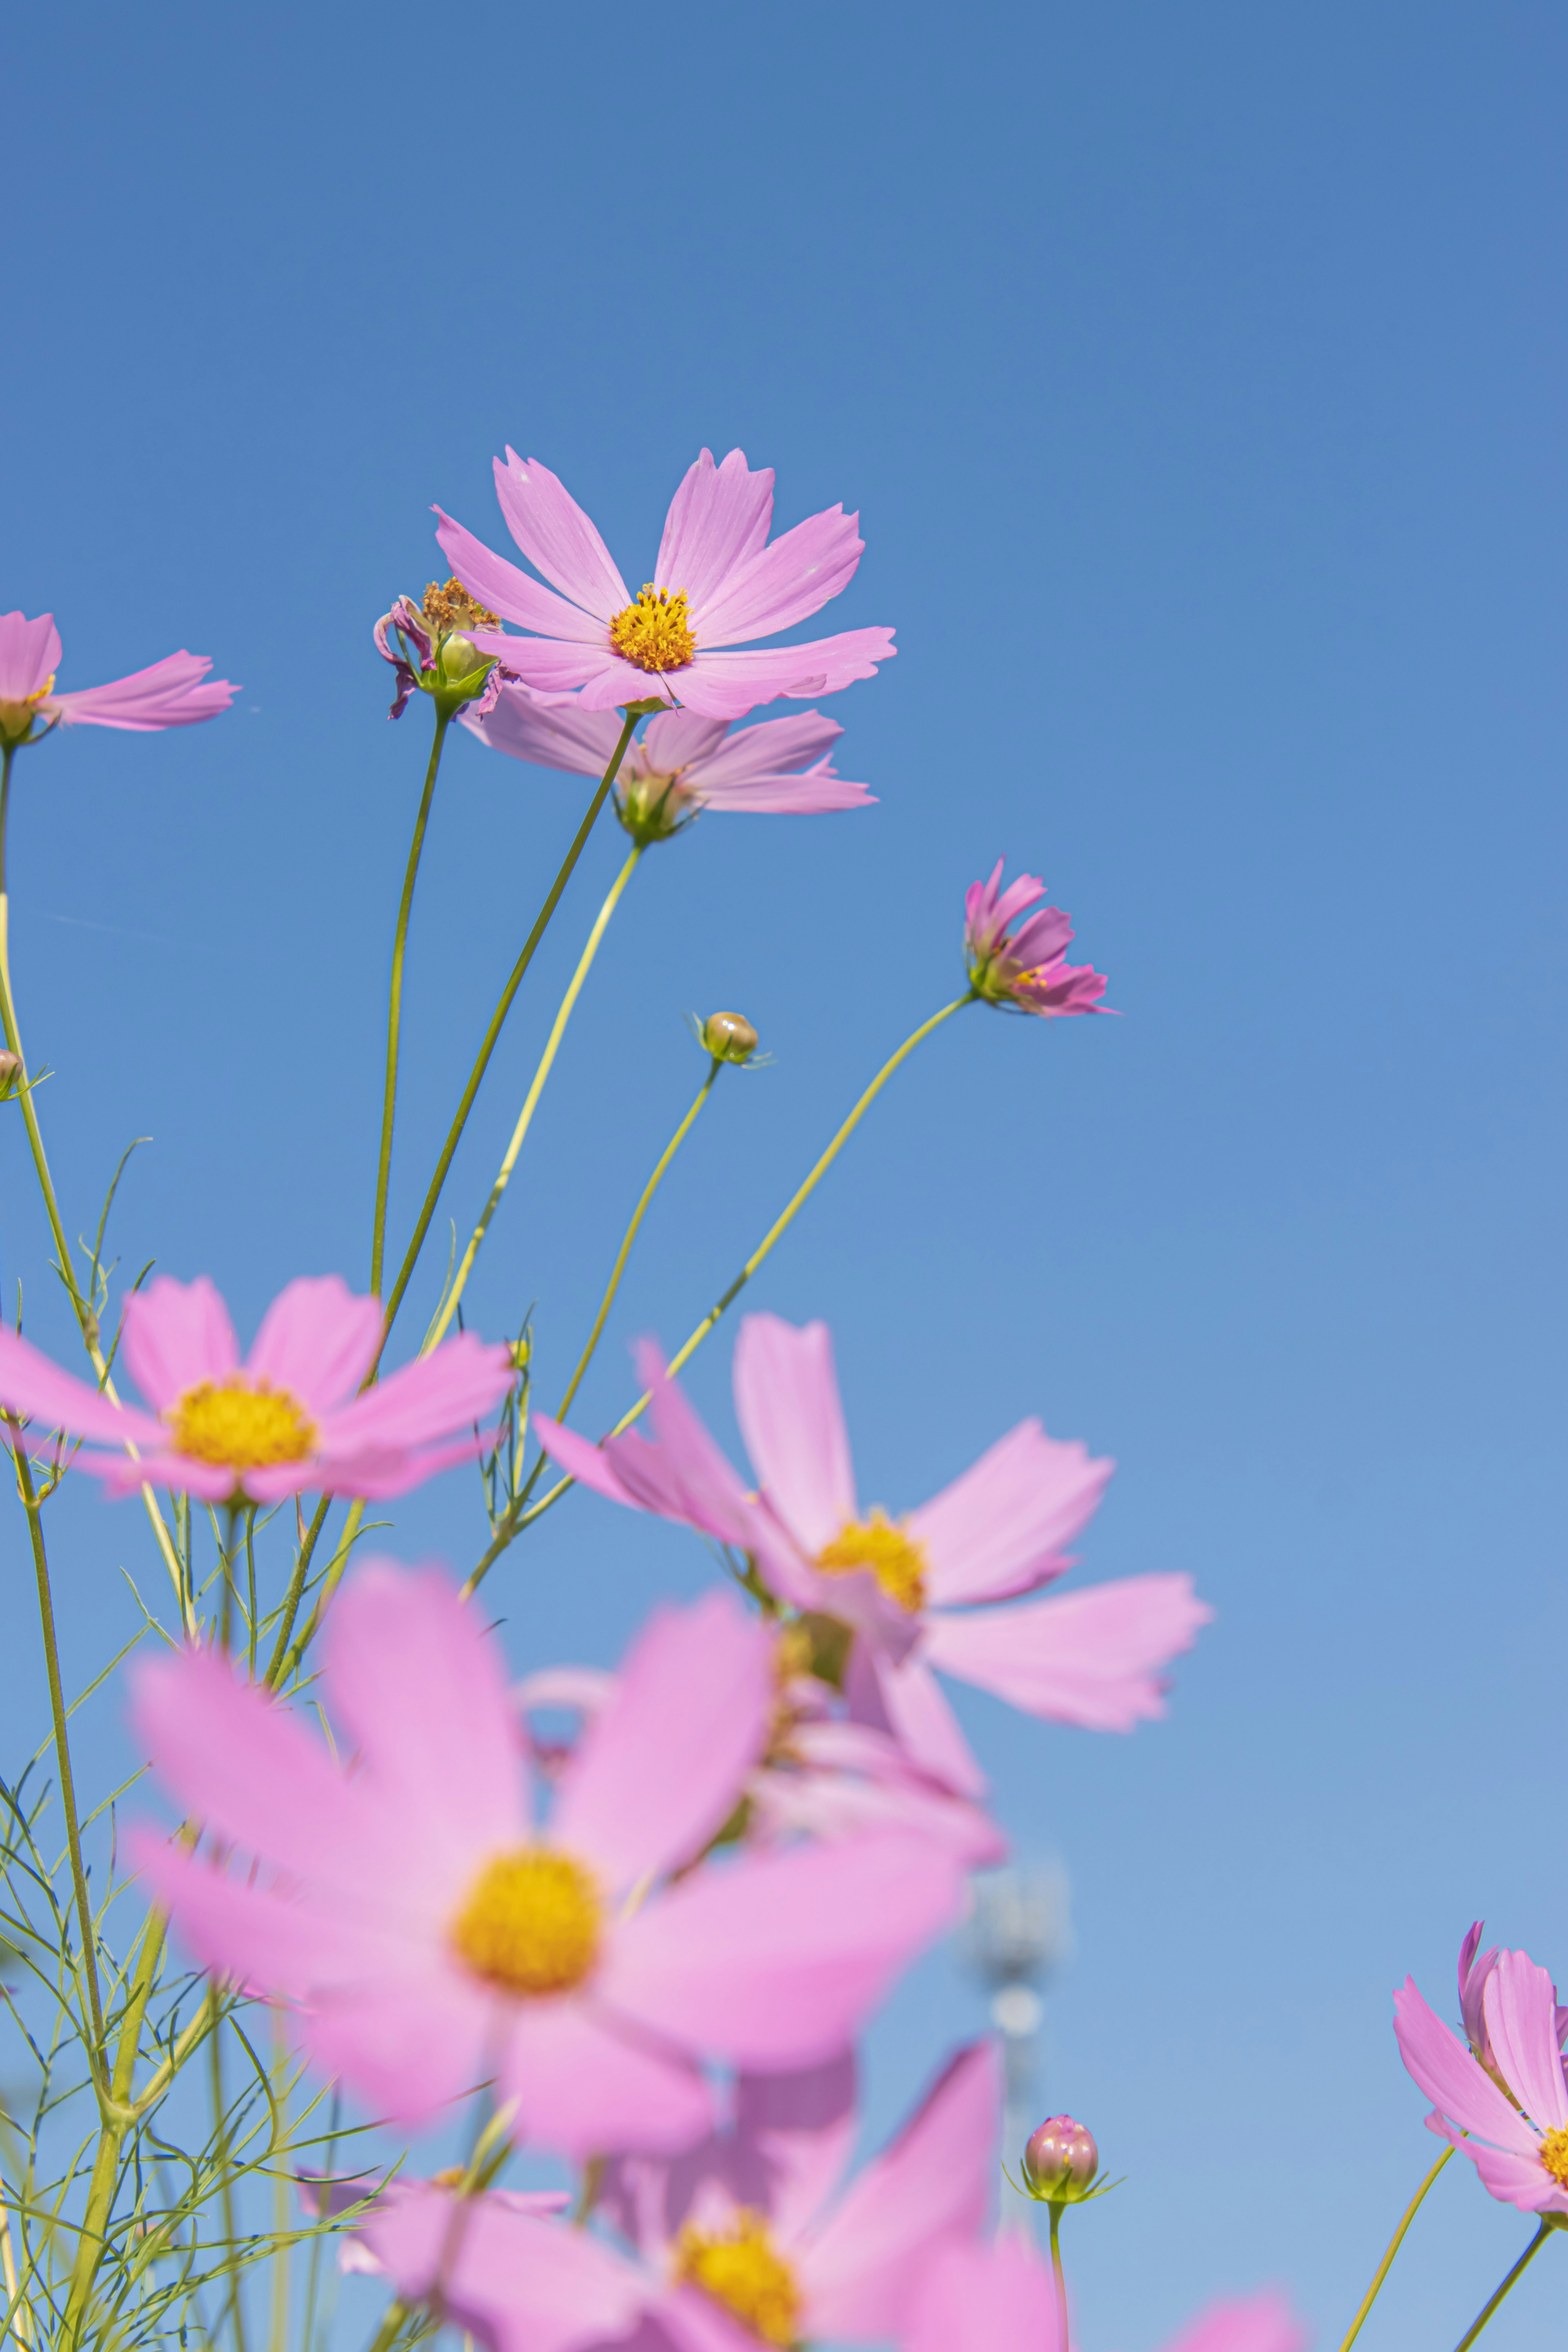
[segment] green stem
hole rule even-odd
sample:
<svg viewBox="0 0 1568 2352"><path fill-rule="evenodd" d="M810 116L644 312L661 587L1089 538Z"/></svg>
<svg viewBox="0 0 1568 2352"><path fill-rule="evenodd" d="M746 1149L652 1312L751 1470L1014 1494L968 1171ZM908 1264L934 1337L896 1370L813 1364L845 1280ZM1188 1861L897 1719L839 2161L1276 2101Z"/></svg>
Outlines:
<svg viewBox="0 0 1568 2352"><path fill-rule="evenodd" d="M371 1291L377 1297L381 1291L386 1214L397 1087L404 961L413 898L438 768L451 713L437 705L433 741L409 852L395 932L388 1003L387 1049L371 1255Z"/></svg>
<svg viewBox="0 0 1568 2352"><path fill-rule="evenodd" d="M268 1669L268 1686L277 1688L296 1670L314 1638L349 1562L353 1543L365 1511L364 1500L355 1500L351 1506L337 1549L323 1577L313 1611L300 1636L287 1652L276 1675Z"/></svg>
<svg viewBox="0 0 1568 2352"><path fill-rule="evenodd" d="M228 2303L237 2352L247 2352L245 2324L237 2253L237 2241L232 2165L223 2081L221 2034L215 2029L209 2039L209 2058L223 2229L228 2250ZM208 2000L216 2005L216 1987L209 1985Z"/></svg>
<svg viewBox="0 0 1568 2352"><path fill-rule="evenodd" d="M1394 2234L1379 2266L1342 2341L1339 2352L1349 2352L1373 2306L1415 2214L1430 2189L1455 2152L1450 2145L1436 2159L1425 2177L1406 2209Z"/></svg>
<svg viewBox="0 0 1568 2352"><path fill-rule="evenodd" d="M410 2315L409 2306L400 2299L395 2299L389 2306L376 2333L366 2352L388 2352Z"/></svg>
<svg viewBox="0 0 1568 2352"><path fill-rule="evenodd" d="M1068 2302L1064 2270L1059 2244L1059 2230L1062 2207L1052 2201L1048 2206L1050 2256L1056 2293L1058 2318L1058 2341L1062 2352L1067 2352L1070 2342Z"/></svg>
<svg viewBox="0 0 1568 2352"><path fill-rule="evenodd" d="M307 1580L310 1561L333 1499L323 1494L300 1544L281 1611L279 1628L264 1681L267 1688L277 1688L289 1651L289 1641Z"/></svg>
<svg viewBox="0 0 1568 2352"><path fill-rule="evenodd" d="M62 2341L67 2352L73 2352L79 2339L106 2242L106 2230L118 2174L121 2147L127 2124L121 2118L132 2091L142 2025L163 1942L164 1923L155 1911L148 1916L132 1994L123 2015L110 2095L110 2111L102 2123L68 2294L68 2305Z"/></svg>
<svg viewBox="0 0 1568 2352"><path fill-rule="evenodd" d="M508 1186L571 1015L619 899L644 852L640 844L634 846L605 897L560 1006L500 1169L451 1286L420 1352L428 1353L442 1339L459 1304L468 1279L495 1212Z"/></svg>
<svg viewBox="0 0 1568 2352"><path fill-rule="evenodd" d="M1533 2239L1496 2290L1456 2348L1456 2352L1468 2352L1549 2236L1554 2232L1552 2220L1543 2219Z"/></svg>

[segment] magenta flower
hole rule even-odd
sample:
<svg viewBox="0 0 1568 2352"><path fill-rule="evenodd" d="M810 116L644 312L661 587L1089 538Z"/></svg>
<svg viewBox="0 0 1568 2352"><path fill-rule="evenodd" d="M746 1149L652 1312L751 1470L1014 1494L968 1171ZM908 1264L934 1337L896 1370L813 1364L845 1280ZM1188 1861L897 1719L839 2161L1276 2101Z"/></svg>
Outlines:
<svg viewBox="0 0 1568 2352"><path fill-rule="evenodd" d="M1015 1599L1058 1577L1071 1564L1062 1549L1090 1517L1113 1466L1077 1444L1051 1440L1033 1419L1019 1424L941 1495L898 1522L858 1503L826 1326L795 1328L769 1315L744 1318L733 1361L736 1410L762 1493L753 1497L665 1372L657 1349L638 1349L638 1372L653 1397L654 1444L632 1433L597 1447L542 1415L534 1423L542 1445L581 1482L624 1504L686 1522L752 1554L773 1592L804 1612L830 1615L855 1629L845 1685L854 1716L894 1734L924 1771L967 1796L985 1784L931 1669L981 1685L1030 1713L1092 1728L1125 1730L1164 1711L1158 1671L1211 1616L1184 1575L1151 1575L999 1611L973 1605Z"/></svg>
<svg viewBox="0 0 1568 2352"><path fill-rule="evenodd" d="M465 589L530 637L475 630L474 642L529 686L548 694L574 693L585 709L603 709L653 699L727 721L780 696L805 699L868 677L895 651L889 628L865 628L795 646L734 651L749 640L773 635L811 616L850 582L862 551L857 517L826 509L767 544L773 512L773 471L751 471L736 449L717 468L706 448L686 476L670 506L652 579L633 597L592 522L546 467L509 450L494 466L498 497L511 536L551 588L492 552L439 509L438 541Z"/></svg>
<svg viewBox="0 0 1568 2352"><path fill-rule="evenodd" d="M727 736L726 722L679 710L657 714L626 755L619 772L619 795L632 812L665 815L667 831L701 809L741 814L812 814L874 804L875 798L865 786L838 777L827 754L843 729L814 711L762 723ZM486 745L527 762L598 778L610 763L622 729L617 712L536 700L524 687L501 688L493 707L463 713L464 724Z"/></svg>
<svg viewBox="0 0 1568 2352"><path fill-rule="evenodd" d="M515 1377L510 1349L461 1334L359 1394L384 1330L381 1301L352 1295L340 1276L296 1279L272 1302L243 1366L225 1303L205 1276L187 1286L163 1276L124 1302L122 1357L151 1410L114 1403L95 1387L73 1378L20 1335L0 1327L0 1405L82 1438L139 1453L82 1455L82 1464L121 1495L150 1480L213 1502L270 1504L303 1489L379 1499L401 1494L454 1462L473 1457L484 1442L471 1435L439 1444L498 1404Z"/></svg>
<svg viewBox="0 0 1568 2352"><path fill-rule="evenodd" d="M1005 890L999 888L1005 860L999 859L987 882L972 884L965 896L965 955L973 991L987 1001L1046 1017L1063 1017L1111 1009L1100 1004L1109 982L1090 966L1071 966L1066 961L1066 949L1074 937L1070 919L1059 908L1046 908L1009 933L1008 925L1046 894L1040 879L1023 875Z"/></svg>
<svg viewBox="0 0 1568 2352"><path fill-rule="evenodd" d="M61 659L61 642L51 614L28 620L19 611L0 616L0 740L14 744L28 740L36 721L97 724L134 731L150 731L202 721L227 709L238 688L226 680L207 678L212 659L181 651L128 677L99 687L55 694L55 677Z"/></svg>
<svg viewBox="0 0 1568 2352"><path fill-rule="evenodd" d="M903 2340L903 2352L1063 2352L1056 2298L1048 2271L1032 2241L1011 2235L985 2247L950 2245L941 2251L926 2273L913 2320ZM1166 2352L1303 2352L1308 2334L1281 2296L1268 2292L1212 2306L1166 2347Z"/></svg>
<svg viewBox="0 0 1568 2352"><path fill-rule="evenodd" d="M767 1734L773 1695L769 1636L725 1593L657 1616L634 1646L616 1694L562 1778L548 1824L532 1821L528 1772L497 1646L444 1577L376 1566L349 1583L326 1624L325 1691L347 1769L275 1703L205 1650L144 1666L136 1681L136 1724L178 1801L245 1858L236 1875L142 1834L137 1851L152 1891L204 1964L294 2007L306 2051L382 2115L416 2123L487 2078L515 2109L514 2134L579 2157L607 2148L681 2147L710 2127L712 2098L696 2062L705 2053L757 2070L796 2066L841 2047L907 1960L955 1914L962 1882L952 1858L900 1835L721 1864L667 1885L670 1872L693 1864L726 1821Z"/></svg>
<svg viewBox="0 0 1568 2352"><path fill-rule="evenodd" d="M1426 2126L1468 2155L1492 2197L1535 2213L1568 2213L1568 2083L1564 2077L1555 1988L1548 1973L1521 1950L1491 1954L1482 1982L1482 2041L1491 2063L1485 2063L1429 2009L1410 1978L1394 1996L1396 2038L1406 2070L1435 2105Z"/></svg>

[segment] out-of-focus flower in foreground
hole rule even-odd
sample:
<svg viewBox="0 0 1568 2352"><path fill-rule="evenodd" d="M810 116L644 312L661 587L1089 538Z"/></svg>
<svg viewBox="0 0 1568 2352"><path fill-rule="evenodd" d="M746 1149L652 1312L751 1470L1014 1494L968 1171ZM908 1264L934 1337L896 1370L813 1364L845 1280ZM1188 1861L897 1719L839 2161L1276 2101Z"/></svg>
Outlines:
<svg viewBox="0 0 1568 2352"><path fill-rule="evenodd" d="M852 1714L894 1734L925 1770L964 1794L978 1794L984 1781L931 1669L938 1668L990 1689L1029 1713L1096 1729L1123 1730L1163 1712L1160 1671L1211 1616L1184 1574L1147 1575L1003 1610L974 1611L971 1604L1016 1599L1060 1575L1071 1563L1063 1548L1090 1517L1113 1466L1077 1444L1051 1440L1035 1420L1023 1422L938 1496L899 1521L858 1503L826 1326L796 1328L768 1314L744 1318L733 1360L736 1412L762 1493L752 1495L666 1373L659 1352L647 1342L637 1351L639 1374L651 1394L655 1443L630 1433L597 1447L542 1415L534 1423L542 1446L583 1483L624 1504L687 1522L752 1554L773 1591L807 1614L838 1619L856 1633L843 1678Z"/></svg>
<svg viewBox="0 0 1568 2352"><path fill-rule="evenodd" d="M633 1649L615 1694L561 1779L548 1823L533 1822L527 1770L499 1649L443 1575L374 1565L349 1583L327 1621L324 1696L352 1770L213 1653L196 1650L143 1667L137 1680L136 1725L179 1803L246 1859L237 1875L142 1832L137 1853L153 1895L205 1966L298 2007L298 2032L309 2053L378 2113L416 2122L487 2078L515 2109L514 2135L582 2158L597 2150L688 2146L711 2126L711 2095L696 2062L704 2054L758 2069L799 2065L843 2046L914 1952L952 1919L961 1894L954 1860L900 1835L689 1869L725 1822L766 1736L773 1693L769 1636L725 1593L656 1617Z"/></svg>
<svg viewBox="0 0 1568 2352"><path fill-rule="evenodd" d="M496 624L496 615L472 599L456 578L445 583L429 583L418 608L408 596L398 596L390 611L376 621L372 635L378 652L396 671L395 697L387 716L398 719L414 691L428 693L447 718L459 711L487 711L493 706L504 682L501 666L477 647L471 631Z"/></svg>
<svg viewBox="0 0 1568 2352"><path fill-rule="evenodd" d="M151 731L195 723L226 710L239 688L226 680L208 678L212 659L182 650L138 672L102 686L56 693L55 680L61 660L61 641L51 614L29 620L19 611L0 616L0 743L16 746L57 723L101 725L132 731Z"/></svg>
<svg viewBox="0 0 1568 2352"><path fill-rule="evenodd" d="M903 2340L904 2352L1065 2352L1050 2274L1032 2242L1010 2234L988 2247L950 2246L941 2252L925 2273L912 2323ZM1268 2292L1212 2305L1166 2347L1166 2352L1303 2352L1308 2334L1281 2295Z"/></svg>
<svg viewBox="0 0 1568 2352"><path fill-rule="evenodd" d="M773 470L752 471L737 448L717 467L706 448L689 470L670 506L652 579L632 595L594 524L552 472L510 450L493 464L497 491L507 528L550 588L489 550L442 511L437 539L455 573L471 593L529 637L476 630L475 642L529 686L546 694L574 693L585 709L608 709L655 699L718 719L731 720L779 696L805 699L869 677L895 650L890 628L868 627L790 647L735 650L806 620L849 583L863 551L856 516L826 509L768 543L773 514Z"/></svg>
<svg viewBox="0 0 1568 2352"><path fill-rule="evenodd" d="M1568 2092L1560 2042L1556 1990L1549 1974L1523 1952L1503 1949L1491 1957L1482 1985L1483 2035L1491 2062L1489 2067L1435 2014L1409 1978L1394 1996L1396 2038L1406 2070L1435 2106L1426 2126L1469 2158L1492 2197L1537 2214L1568 2214Z"/></svg>
<svg viewBox="0 0 1568 2352"><path fill-rule="evenodd" d="M118 1494L151 1481L216 1504L240 1500L265 1505L305 1490L380 1499L404 1493L437 1471L479 1453L485 1439L451 1436L498 1404L514 1378L510 1350L463 1333L358 1394L383 1334L382 1302L352 1295L340 1276L296 1279L272 1302L243 1365L225 1303L205 1276L187 1285L163 1276L125 1301L121 1353L151 1411L115 1403L98 1389L69 1375L20 1335L0 1327L0 1404L78 1437L139 1452L79 1457Z"/></svg>
<svg viewBox="0 0 1568 2352"><path fill-rule="evenodd" d="M1005 860L1000 858L987 882L972 884L966 893L964 950L972 988L987 1002L1046 1017L1062 1017L1110 1010L1100 1003L1109 982L1090 966L1070 966L1065 952L1074 935L1070 919L1060 908L1046 908L1009 932L1008 926L1046 894L1044 882L1024 875L1005 889L1000 888Z"/></svg>

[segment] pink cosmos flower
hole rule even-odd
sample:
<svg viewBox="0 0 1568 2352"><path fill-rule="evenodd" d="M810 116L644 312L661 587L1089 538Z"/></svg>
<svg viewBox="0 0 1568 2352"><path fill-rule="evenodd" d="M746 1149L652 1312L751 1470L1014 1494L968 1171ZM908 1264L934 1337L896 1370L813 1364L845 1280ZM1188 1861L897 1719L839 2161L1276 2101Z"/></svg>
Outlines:
<svg viewBox="0 0 1568 2352"><path fill-rule="evenodd" d="M1458 1962L1458 1988L1460 2012L1471 2053L1495 2081L1502 2082L1487 2031L1484 2006L1485 1987L1500 1958L1497 1947L1479 1952L1484 1923L1474 1921L1462 1942ZM1559 2006L1555 2011L1559 2046L1568 2043L1568 2007Z"/></svg>
<svg viewBox="0 0 1568 2352"><path fill-rule="evenodd" d="M212 659L180 651L134 674L106 685L56 694L53 689L61 656L61 642L51 614L28 620L19 611L0 616L0 739L13 743L27 740L37 719L51 722L98 724L134 731L150 731L202 721L226 709L239 688L226 680L207 678Z"/></svg>
<svg viewBox="0 0 1568 2352"><path fill-rule="evenodd" d="M1492 2197L1527 2211L1568 2215L1568 2082L1564 2079L1555 1988L1549 1975L1523 1952L1504 1949L1492 1956L1482 1983L1483 2042L1491 2062L1484 2064L1429 2008L1409 1978L1394 1997L1396 2039L1407 2071L1435 2106L1426 2126L1468 2155Z"/></svg>
<svg viewBox="0 0 1568 2352"><path fill-rule="evenodd" d="M678 2148L710 2127L712 2097L696 2062L705 2053L757 2070L800 2065L841 2047L910 1957L954 1916L962 1880L952 1859L904 1835L720 1863L667 1884L701 1853L728 1817L766 1735L773 1695L768 1635L724 1592L655 1617L634 1647L615 1696L561 1780L548 1824L537 1824L499 1648L440 1573L405 1574L382 1563L351 1579L326 1624L325 1693L347 1769L263 1692L236 1680L221 1657L195 1650L143 1667L136 1682L136 1724L176 1799L247 1859L235 1874L142 1834L137 1851L153 1893L204 1964L294 2006L306 2051L381 2114L416 2123L486 2078L514 2110L513 2134L581 2158L605 2147Z"/></svg>
<svg viewBox="0 0 1568 2352"><path fill-rule="evenodd" d="M355 1297L338 1276L292 1281L270 1306L243 1366L226 1306L208 1278L185 1285L163 1276L124 1302L122 1357L151 1410L116 1404L95 1387L72 1377L20 1335L0 1327L0 1404L79 1437L118 1447L135 1446L141 1455L88 1454L79 1458L118 1495L152 1481L215 1503L238 1499L266 1505L304 1489L378 1499L404 1493L440 1469L478 1454L485 1441L471 1436L437 1444L499 1403L515 1377L510 1350L461 1333L360 1395L359 1388L383 1335L383 1307L375 1297Z"/></svg>
<svg viewBox="0 0 1568 2352"><path fill-rule="evenodd" d="M987 1001L1046 1017L1062 1017L1109 1010L1100 1003L1109 982L1090 966L1073 967L1066 961L1066 950L1074 936L1070 919L1061 909L1047 907L1009 933L1008 924L1045 895L1045 884L1037 877L1023 875L1005 890L999 887L1005 860L999 859L987 882L972 884L965 896L965 954L973 988Z"/></svg>
<svg viewBox="0 0 1568 2352"><path fill-rule="evenodd" d="M1049 2273L1032 2242L1012 2234L987 2247L949 2246L940 2252L924 2275L922 2290L903 2342L903 2352L1063 2352L1056 2298ZM1213 2305L1168 2346L1167 2352L1303 2352L1308 2334L1281 2296L1267 2292L1243 2299Z"/></svg>
<svg viewBox="0 0 1568 2352"><path fill-rule="evenodd" d="M748 640L773 635L811 616L850 582L863 549L856 516L826 509L767 544L773 512L773 471L752 471L737 448L717 467L706 448L687 474L670 506L652 580L632 596L594 525L550 470L509 450L494 466L498 497L511 536L551 588L492 552L439 509L438 541L465 589L530 637L476 630L473 641L529 686L548 694L574 694L585 709L605 709L651 699L728 721L774 698L810 698L869 676L896 651L888 627L865 628L795 646L734 651Z"/></svg>
<svg viewBox="0 0 1568 2352"><path fill-rule="evenodd" d="M875 804L866 786L838 777L827 754L843 729L814 711L766 722L727 736L727 722L682 710L658 713L627 752L619 770L620 796L644 810L662 809L672 831L678 820L701 810L756 814L812 814ZM501 688L493 707L463 713L463 721L479 741L531 763L598 778L604 773L619 740L621 723L617 712L538 701L524 687Z"/></svg>
<svg viewBox="0 0 1568 2352"><path fill-rule="evenodd" d="M852 1715L894 1735L925 1772L964 1795L978 1795L985 1783L931 1669L981 1685L1030 1713L1089 1727L1124 1730L1163 1711L1158 1672L1211 1616L1184 1575L1151 1575L1012 1608L977 1612L973 1604L1016 1599L1058 1577L1071 1564L1062 1548L1090 1517L1113 1465L1089 1457L1082 1444L1052 1441L1033 1419L1019 1424L942 1493L900 1521L859 1507L826 1326L795 1328L768 1314L744 1319L733 1360L736 1410L762 1493L751 1495L646 1343L637 1353L640 1378L651 1392L655 1443L630 1433L597 1447L542 1415L534 1423L542 1445L583 1483L621 1503L689 1523L752 1554L775 1593L805 1612L826 1614L855 1629L846 1683Z"/></svg>

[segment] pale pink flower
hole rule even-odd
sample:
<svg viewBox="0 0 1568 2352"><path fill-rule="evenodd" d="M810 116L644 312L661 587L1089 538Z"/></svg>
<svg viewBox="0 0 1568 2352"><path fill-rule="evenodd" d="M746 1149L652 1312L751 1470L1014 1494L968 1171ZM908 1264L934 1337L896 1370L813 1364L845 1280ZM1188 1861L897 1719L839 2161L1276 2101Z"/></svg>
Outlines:
<svg viewBox="0 0 1568 2352"><path fill-rule="evenodd" d="M239 688L226 680L208 678L212 659L180 651L138 672L103 686L55 693L55 678L61 660L61 642L51 614L28 620L19 611L0 616L0 740L15 743L27 739L36 721L97 724L133 731L151 731L200 721L226 710Z"/></svg>
<svg viewBox="0 0 1568 2352"><path fill-rule="evenodd" d="M605 709L651 699L728 721L779 696L806 699L868 677L895 651L891 629L868 627L791 647L733 649L808 619L850 582L862 551L856 516L826 509L767 544L773 512L773 471L751 471L736 449L717 468L706 448L686 476L670 506L652 579L632 595L594 525L549 469L510 450L493 467L502 515L521 551L552 586L548 589L442 514L437 538L455 573L469 593L530 637L478 630L473 641L529 686L548 694L574 694L584 709Z"/></svg>
<svg viewBox="0 0 1568 2352"><path fill-rule="evenodd" d="M548 1822L538 1823L499 1648L443 1575L375 1566L351 1580L327 1620L324 1692L347 1769L264 1693L235 1680L222 1658L196 1650L143 1667L137 1680L136 1724L180 1803L245 1859L236 1874L142 1834L137 1854L153 1893L205 1965L294 2007L307 2052L377 2112L415 2123L487 2078L514 2111L513 2133L578 2157L614 2147L679 2147L710 2127L712 2098L697 2063L705 2054L758 2070L803 2064L843 2045L907 1960L954 1916L962 1883L954 1862L906 1835L715 1864L670 1885L721 1830L766 1738L773 1696L770 1640L726 1593L657 1616L634 1646L614 1697L561 1778Z"/></svg>
<svg viewBox="0 0 1568 2352"><path fill-rule="evenodd" d="M1047 1017L1061 1017L1110 1010L1100 1003L1109 982L1090 966L1073 967L1066 961L1066 950L1075 935L1069 919L1060 908L1046 908L1009 933L1008 925L1046 894L1043 881L1025 875L1003 890L1000 887L1005 860L999 859L987 882L972 884L965 896L965 955L973 989L986 1001Z"/></svg>
<svg viewBox="0 0 1568 2352"><path fill-rule="evenodd" d="M1011 2234L988 2247L947 2246L926 2272L911 2323L900 2339L900 2352L1063 2352L1056 2293L1047 2269L1033 2242ZM1308 2333L1282 2296L1268 2291L1211 2306L1168 2345L1165 2352L1303 2352Z"/></svg>
<svg viewBox="0 0 1568 2352"><path fill-rule="evenodd" d="M542 1415L534 1423L542 1445L581 1482L622 1503L690 1524L752 1554L775 1593L804 1612L827 1614L855 1628L846 1686L855 1716L895 1735L924 1771L967 1796L985 1784L931 1669L981 1685L1030 1713L1089 1727L1121 1730L1164 1712L1158 1672L1211 1616L1185 1575L1150 1575L1005 1609L977 1611L973 1605L1016 1599L1057 1578L1071 1564L1063 1548L1090 1517L1112 1467L1077 1444L1051 1440L1034 1419L1019 1424L941 1495L896 1523L880 1511L861 1512L826 1325L795 1328L768 1314L744 1319L734 1358L735 1405L761 1493L750 1493L646 1343L637 1351L639 1376L651 1392L655 1443L630 1433L597 1447Z"/></svg>
<svg viewBox="0 0 1568 2352"><path fill-rule="evenodd" d="M1462 1942L1458 1969L1460 2013L1472 2053L1495 2080L1501 2080L1487 2032L1484 2006L1485 1987L1500 1958L1497 1947L1479 1953L1483 1922L1474 1921ZM1568 2007L1559 2005L1555 2012L1559 2044L1568 2043Z"/></svg>
<svg viewBox="0 0 1568 2352"><path fill-rule="evenodd" d="M1490 2053L1489 2067L1433 2012L1409 1978L1394 1997L1396 2038L1406 2070L1435 2105L1426 2126L1469 2158L1492 2197L1536 2213L1568 2214L1568 2083L1564 2079L1555 1988L1550 1976L1523 1952L1504 1949L1492 1956L1482 1981L1482 2046Z"/></svg>
<svg viewBox="0 0 1568 2352"><path fill-rule="evenodd" d="M140 1452L78 1457L118 1495L152 1481L215 1503L240 1499L265 1506L300 1490L379 1498L399 1496L442 1468L474 1456L486 1441L474 1435L440 1444L497 1404L516 1378L509 1349L462 1333L359 1394L383 1334L383 1304L373 1297L356 1297L339 1276L294 1280L273 1302L242 1365L226 1304L205 1276L187 1285L163 1276L125 1301L121 1353L150 1411L119 1403L65 1371L19 1334L0 1327L0 1404L78 1437Z"/></svg>

